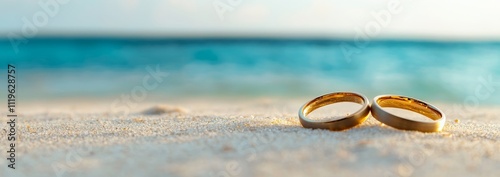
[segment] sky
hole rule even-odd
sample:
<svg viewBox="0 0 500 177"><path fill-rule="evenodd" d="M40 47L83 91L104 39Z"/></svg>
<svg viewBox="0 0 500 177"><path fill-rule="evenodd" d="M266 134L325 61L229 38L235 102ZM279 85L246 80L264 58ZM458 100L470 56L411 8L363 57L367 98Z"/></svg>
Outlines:
<svg viewBox="0 0 500 177"><path fill-rule="evenodd" d="M496 0L339 0L194 0L47 0L0 0L0 37L6 37L10 34L23 35L28 37L39 36L129 36L204 37L208 36L225 37L257 36L262 37L314 37L337 38L353 38L367 36L371 38L403 38L459 40L500 40L500 1ZM24 29L30 25L36 29L36 33L29 33Z"/></svg>

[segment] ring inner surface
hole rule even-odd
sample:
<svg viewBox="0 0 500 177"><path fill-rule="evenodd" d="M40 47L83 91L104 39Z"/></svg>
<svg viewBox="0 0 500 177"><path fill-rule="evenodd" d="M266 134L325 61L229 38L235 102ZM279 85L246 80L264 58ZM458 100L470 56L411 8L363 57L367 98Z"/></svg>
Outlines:
<svg viewBox="0 0 500 177"><path fill-rule="evenodd" d="M441 113L430 106L426 103L413 99L405 97L395 96L388 96L386 97L382 97L377 100L378 105L382 107L388 107L404 109L412 111L423 115L433 120L437 120L441 118L442 117Z"/></svg>
<svg viewBox="0 0 500 177"><path fill-rule="evenodd" d="M321 107L335 103L342 102L352 102L360 104L363 104L364 102L363 98L361 96L351 93L335 93L337 94L325 95L317 98L311 101L306 107L303 114L307 115L313 111Z"/></svg>

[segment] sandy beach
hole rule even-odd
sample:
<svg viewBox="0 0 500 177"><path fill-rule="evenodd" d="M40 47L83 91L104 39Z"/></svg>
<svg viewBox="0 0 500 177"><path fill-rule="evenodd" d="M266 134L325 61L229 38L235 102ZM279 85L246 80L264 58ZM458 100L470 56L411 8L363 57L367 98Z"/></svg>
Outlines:
<svg viewBox="0 0 500 177"><path fill-rule="evenodd" d="M305 129L300 125L297 115L297 109L309 99L286 100L282 99L258 99L254 100L199 101L189 100L174 102L143 103L132 109L128 115L110 112L106 103L96 104L86 104L75 102L55 105L27 104L21 108L17 124L18 132L16 170L6 170L7 162L4 157L0 162L0 176L10 177L35 176L45 177L62 176L187 176L191 177L204 176L222 177L231 176L429 176L497 176L500 172L500 107L482 107L473 112L463 112L459 114L452 111L452 104L437 104L448 116L443 132L435 133L425 133L397 130L380 123L372 117L361 125L349 130L339 132ZM6 117L2 115L0 136L6 137ZM7 142L1 141L1 152L6 152Z"/></svg>
<svg viewBox="0 0 500 177"><path fill-rule="evenodd" d="M454 0L442 1L359 0L355 1L224 0L190 1L88 0L84 1L54 0L20 1L0 1L0 71L1 75L0 114L0 177L450 177L500 177L500 1L487 0L481 1ZM305 103L300 115L305 127L329 128L336 131L304 128L299 119L299 110ZM319 125L307 119L330 121ZM369 109L367 102L380 103ZM431 132L406 131L393 128ZM372 111L377 118L366 114Z"/></svg>

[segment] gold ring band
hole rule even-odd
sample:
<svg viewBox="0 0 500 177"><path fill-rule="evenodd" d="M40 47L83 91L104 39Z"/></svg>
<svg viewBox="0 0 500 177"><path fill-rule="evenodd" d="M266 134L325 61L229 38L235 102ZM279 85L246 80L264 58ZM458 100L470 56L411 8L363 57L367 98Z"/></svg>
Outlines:
<svg viewBox="0 0 500 177"><path fill-rule="evenodd" d="M381 95L374 98L373 103L371 107L371 112L373 117L379 121L387 125L398 129L407 130L411 130L425 132L437 132L442 130L444 126L446 118L445 114L436 107L430 104L424 102L417 99L412 98L403 96L389 95ZM433 122L423 122L407 119L390 113L382 109L384 107L388 107L404 109L418 113L427 117L433 120Z"/></svg>
<svg viewBox="0 0 500 177"><path fill-rule="evenodd" d="M299 118L301 123L303 127L307 128L320 129L327 129L337 131L348 129L360 124L366 120L370 111L369 100L364 96L360 94L349 92L336 92L320 96L310 101L301 107L299 111ZM361 104L363 107L354 113L336 120L318 121L309 119L305 116L313 111L321 107L338 102L352 102Z"/></svg>

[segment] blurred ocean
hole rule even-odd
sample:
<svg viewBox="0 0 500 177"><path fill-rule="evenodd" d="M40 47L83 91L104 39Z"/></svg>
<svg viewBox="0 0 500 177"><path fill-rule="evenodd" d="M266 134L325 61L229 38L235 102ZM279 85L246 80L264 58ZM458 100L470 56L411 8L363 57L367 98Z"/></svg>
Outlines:
<svg viewBox="0 0 500 177"><path fill-rule="evenodd" d="M93 38L37 38L28 39L28 43L19 45L19 51L15 52L8 39L0 40L0 60L5 63L1 71L6 73L7 63L14 64L17 68L19 83L18 92L24 100L36 100L78 97L98 98L103 97L116 97L123 94L129 94L135 86L141 86L143 78L148 74L146 67L158 68L170 74L155 88L148 91L148 99L173 99L185 96L198 97L304 97L315 96L334 91L359 91L370 97L380 94L395 93L441 102L463 102L468 96L475 96L477 87L482 87L481 93L486 92L481 78L495 82L494 90L490 96L479 101L485 104L500 104L500 42L436 42L414 41L372 41L365 47L359 49L348 60L342 51L341 44L355 46L355 42L338 40L236 39L141 39L125 38L121 39ZM5 79L0 86L5 87Z"/></svg>

